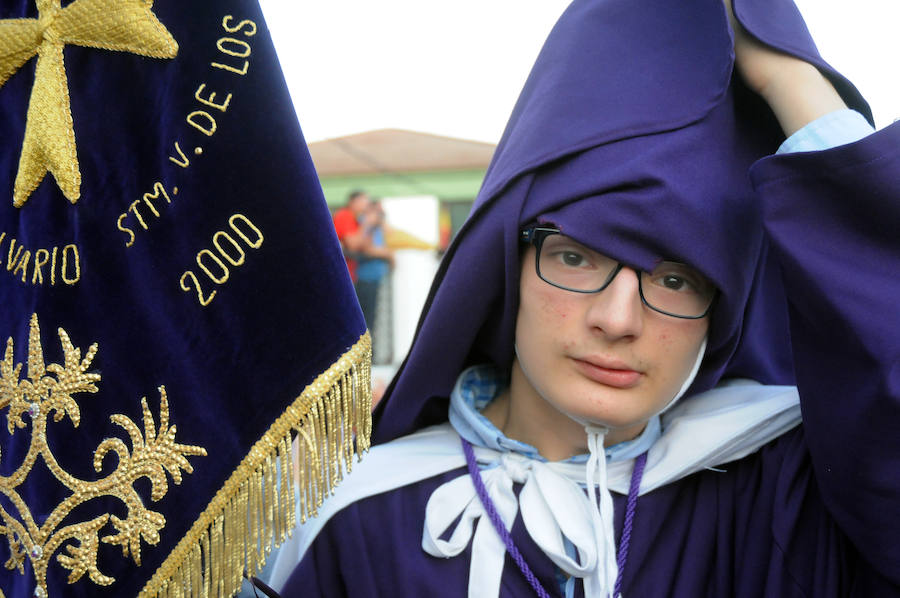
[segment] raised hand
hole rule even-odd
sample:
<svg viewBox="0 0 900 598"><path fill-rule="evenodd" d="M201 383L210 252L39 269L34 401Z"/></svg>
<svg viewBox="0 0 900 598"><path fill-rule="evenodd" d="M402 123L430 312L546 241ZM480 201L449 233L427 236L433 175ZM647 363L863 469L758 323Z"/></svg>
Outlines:
<svg viewBox="0 0 900 598"><path fill-rule="evenodd" d="M763 44L743 28L734 16L732 0L724 0L734 35L735 45L735 65L748 87L763 97L772 109L787 137L810 122L830 112L844 108L846 105L828 80L811 64Z"/></svg>

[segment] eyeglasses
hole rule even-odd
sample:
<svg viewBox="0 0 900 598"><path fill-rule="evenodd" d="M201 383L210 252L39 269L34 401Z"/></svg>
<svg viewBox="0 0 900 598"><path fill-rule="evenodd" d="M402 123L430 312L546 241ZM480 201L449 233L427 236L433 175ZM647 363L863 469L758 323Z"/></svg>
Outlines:
<svg viewBox="0 0 900 598"><path fill-rule="evenodd" d="M545 227L531 227L522 231L522 241L533 244L536 248L535 267L539 277L552 286L578 293L596 293L604 290L625 265L611 258L592 250L564 235L557 229ZM668 316L687 319L699 319L705 317L711 309L717 294L715 286L696 270L686 264L670 261L663 261L650 272L638 271L639 291L642 302L651 309Z"/></svg>

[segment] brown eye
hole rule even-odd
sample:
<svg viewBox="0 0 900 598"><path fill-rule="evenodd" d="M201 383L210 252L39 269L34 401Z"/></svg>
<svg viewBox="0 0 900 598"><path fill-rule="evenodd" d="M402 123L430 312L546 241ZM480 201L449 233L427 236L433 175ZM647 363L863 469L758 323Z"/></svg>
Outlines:
<svg viewBox="0 0 900 598"><path fill-rule="evenodd" d="M560 258L565 265L572 267L577 267L583 265L585 262L584 256L578 253L570 251L560 253Z"/></svg>
<svg viewBox="0 0 900 598"><path fill-rule="evenodd" d="M661 289L669 292L685 294L706 294L711 287L700 273L688 266L680 263L664 262L654 269L650 276L650 282Z"/></svg>
<svg viewBox="0 0 900 598"><path fill-rule="evenodd" d="M684 288L688 283L682 278L678 276L674 275L667 275L661 278L661 284L667 288L673 290L680 290Z"/></svg>

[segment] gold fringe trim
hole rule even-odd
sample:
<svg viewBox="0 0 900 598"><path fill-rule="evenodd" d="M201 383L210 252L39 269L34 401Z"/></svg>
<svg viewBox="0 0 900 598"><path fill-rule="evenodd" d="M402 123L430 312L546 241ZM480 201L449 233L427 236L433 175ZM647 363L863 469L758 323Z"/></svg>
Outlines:
<svg viewBox="0 0 900 598"><path fill-rule="evenodd" d="M315 515L326 497L351 469L355 454L358 459L368 450L371 433L371 339L367 331L354 346L304 390L255 445L141 591L140 597L177 598L226 598L238 591L245 575L254 576L263 566L272 549L282 543L296 524L295 484L299 484L301 522ZM297 433L296 450L292 450L291 433Z"/></svg>

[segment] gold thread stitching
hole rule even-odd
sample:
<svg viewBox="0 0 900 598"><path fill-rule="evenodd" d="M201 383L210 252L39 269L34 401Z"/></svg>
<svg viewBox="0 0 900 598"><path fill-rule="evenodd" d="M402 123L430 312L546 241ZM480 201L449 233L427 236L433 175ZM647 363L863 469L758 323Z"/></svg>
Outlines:
<svg viewBox="0 0 900 598"><path fill-rule="evenodd" d="M10 19L0 21L0 87L33 56L38 55L34 82L27 112L25 133L13 195L13 206L22 207L48 173L52 174L64 196L74 204L80 197L81 174L78 162L68 86L63 57L63 47L67 44L131 53L156 58L175 58L178 50L177 42L152 12L152 0L79 0L62 9L60 0L35 0L39 15L38 19Z"/></svg>
<svg viewBox="0 0 900 598"><path fill-rule="evenodd" d="M230 596L239 589L245 569L248 573L263 567L274 542L281 542L280 534L271 534L266 503L275 499L277 479L281 481L281 492L289 498L272 505L292 528L294 509L299 510L303 521L317 510L354 457L360 458L369 448L371 392L370 377L371 341L368 331L339 359L304 390L251 449L190 529L139 593L141 597L183 596L197 598L204 595L201 589L211 582L212 596ZM343 464L330 462L332 457L324 427L334 408L341 411L329 433L337 433L340 440L345 435L356 434L355 451L345 452ZM288 474L293 470L291 433L296 433L299 447L297 477ZM330 398L345 393L353 397L350 410L343 409L346 403ZM275 460L283 475L266 474ZM301 505L294 504L294 484L299 484ZM191 557L198 549L202 557L199 561ZM206 537L211 538L209 547L203 542Z"/></svg>
<svg viewBox="0 0 900 598"><path fill-rule="evenodd" d="M58 331L64 358L63 364L45 365L37 315L33 313L30 322L26 380L20 378L23 363L14 364L14 339L8 338L4 360L0 364L0 411L8 406L7 425L10 435L27 426L22 417L27 413L31 422L31 442L21 465L9 476L0 476L0 491L15 507L20 519L15 518L0 506L0 536L5 536L12 555L5 567L23 574L25 557L31 560L37 587L47 597L46 573L52 557L62 547L67 551L57 556L58 564L69 570L68 583L75 583L86 573L91 581L99 585L109 585L116 580L99 572L97 559L100 542L121 546L124 558L130 556L139 566L142 540L153 546L159 542L159 531L167 524L162 514L146 509L133 484L142 477L151 481L151 498L157 502L168 493L167 471L175 484L181 484L183 470L190 474L194 470L185 456L206 456L205 448L175 443L176 426L169 424L168 402L165 388L160 386L160 413L158 427L144 397L141 401L143 414L143 431L129 418L121 414L111 415L110 420L125 430L131 441L131 450L120 438L107 438L98 445L93 457L94 470L100 475L105 456L111 452L117 454L118 462L112 473L92 482L76 478L63 469L51 451L46 436L47 420L52 411L55 423L68 416L76 429L80 423L80 407L72 395L97 392L101 375L87 372L97 352L98 344L92 344L82 359L81 349L73 346L68 335L61 327ZM17 490L25 481L40 456L57 481L73 493L56 507L42 525L37 524L27 504ZM119 498L128 510L124 520L108 513L90 521L59 527L76 507L101 496ZM100 537L100 531L110 521L116 533Z"/></svg>

